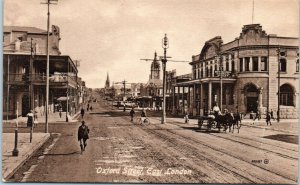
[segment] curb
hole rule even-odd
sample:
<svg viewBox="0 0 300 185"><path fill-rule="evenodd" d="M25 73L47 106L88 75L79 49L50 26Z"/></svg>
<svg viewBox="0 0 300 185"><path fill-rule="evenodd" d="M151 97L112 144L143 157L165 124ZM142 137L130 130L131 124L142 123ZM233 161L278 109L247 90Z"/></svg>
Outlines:
<svg viewBox="0 0 300 185"><path fill-rule="evenodd" d="M3 182L7 181L8 183L8 179L13 176L18 169L22 166L23 166L24 163L31 158L36 151L46 142L48 141L50 137L50 133L48 133L48 134L44 136L42 140L37 143L33 148L32 152L29 154L22 156L21 159L22 162L16 166L16 167L9 172L8 171L5 175L3 172L2 176L3 175L2 179L3 177Z"/></svg>

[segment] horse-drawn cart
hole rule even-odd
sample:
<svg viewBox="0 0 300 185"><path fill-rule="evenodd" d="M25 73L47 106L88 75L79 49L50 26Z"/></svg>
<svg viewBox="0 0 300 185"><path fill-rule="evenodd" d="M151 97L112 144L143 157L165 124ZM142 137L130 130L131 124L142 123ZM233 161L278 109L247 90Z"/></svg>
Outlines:
<svg viewBox="0 0 300 185"><path fill-rule="evenodd" d="M210 115L208 116L200 116L198 119L198 128L201 129L202 129L204 125L206 126L206 130L208 131L212 129L213 128L217 128L217 124L219 128L220 131L220 125L218 125L217 120L216 122L215 116L210 116Z"/></svg>
<svg viewBox="0 0 300 185"><path fill-rule="evenodd" d="M236 126L239 132L239 130L241 125L239 124L241 121L240 115L238 114L233 115L233 114L226 112L224 113L226 114L220 114L204 116L200 116L198 119L198 128L201 129L204 127L202 126L206 126L206 130L209 131L217 128L220 133L222 127L225 132L229 127L229 131L231 131L231 126L233 130L232 131L234 130L234 126Z"/></svg>

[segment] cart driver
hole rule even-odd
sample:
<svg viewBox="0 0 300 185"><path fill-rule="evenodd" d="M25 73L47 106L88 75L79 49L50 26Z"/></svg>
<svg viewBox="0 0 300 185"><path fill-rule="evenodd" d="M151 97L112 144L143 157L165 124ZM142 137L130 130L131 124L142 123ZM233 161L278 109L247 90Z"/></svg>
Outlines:
<svg viewBox="0 0 300 185"><path fill-rule="evenodd" d="M216 102L213 108L213 111L215 116L220 114L220 109L217 103Z"/></svg>

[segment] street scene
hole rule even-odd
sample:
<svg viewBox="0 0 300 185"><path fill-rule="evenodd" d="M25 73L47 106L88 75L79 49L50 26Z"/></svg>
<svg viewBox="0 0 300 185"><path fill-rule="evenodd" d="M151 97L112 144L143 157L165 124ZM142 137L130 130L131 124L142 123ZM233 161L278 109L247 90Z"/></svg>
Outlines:
<svg viewBox="0 0 300 185"><path fill-rule="evenodd" d="M3 47L2 152L2 182L61 183L175 183L222 184L298 184L299 60L299 13L297 0L269 0L209 1L200 0L182 1L160 0L154 1L116 0L63 1L57 0L34 0L30 3L19 0L4 1Z"/></svg>

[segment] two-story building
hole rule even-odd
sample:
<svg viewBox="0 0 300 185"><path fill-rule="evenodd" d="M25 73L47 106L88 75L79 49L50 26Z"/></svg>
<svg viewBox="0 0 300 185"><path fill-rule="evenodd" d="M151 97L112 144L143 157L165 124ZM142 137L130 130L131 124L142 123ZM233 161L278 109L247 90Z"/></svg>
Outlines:
<svg viewBox="0 0 300 185"><path fill-rule="evenodd" d="M298 105L299 99L299 44L298 38L284 37L266 33L259 24L250 24L243 27L239 37L228 43L224 44L220 36L211 39L206 42L198 55L192 56L192 80L176 84L176 86L188 88L190 103L188 109L191 114L196 115L201 115L211 109L216 102L220 107L228 109L232 111L249 112L259 110L263 115L267 110L271 110L276 114L279 102L280 108L280 118L297 118Z"/></svg>
<svg viewBox="0 0 300 185"><path fill-rule="evenodd" d="M46 90L46 82L47 60L46 51L47 31L38 28L30 27L4 26L4 31L3 36L4 40L3 49L3 107L3 118L6 119L16 117L16 113L22 116L26 116L29 111L34 109L37 114L37 116L45 114ZM69 110L77 108L79 99L76 97L78 93L77 74L78 72L77 67L68 55L61 55L59 48L60 34L58 26L53 26L49 38L49 113L54 112L60 104L66 110L67 106ZM65 105L68 101L68 106Z"/></svg>

